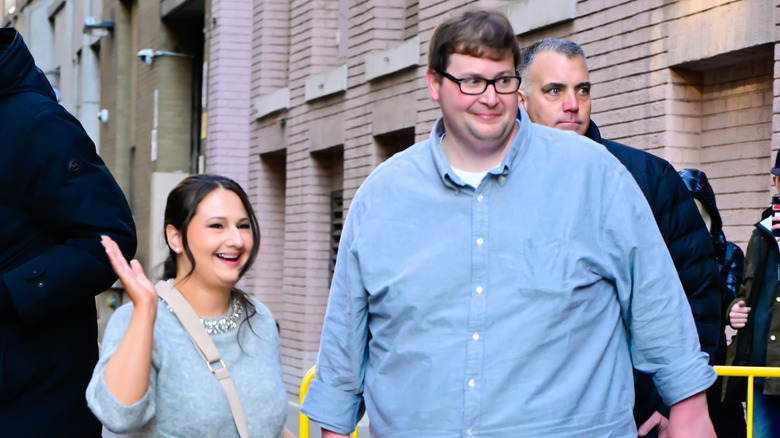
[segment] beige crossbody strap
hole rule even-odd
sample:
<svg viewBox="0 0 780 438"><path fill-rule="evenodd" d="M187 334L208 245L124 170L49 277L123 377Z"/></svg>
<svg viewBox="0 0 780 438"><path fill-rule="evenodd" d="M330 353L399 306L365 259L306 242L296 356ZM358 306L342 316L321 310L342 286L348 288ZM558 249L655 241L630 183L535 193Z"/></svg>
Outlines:
<svg viewBox="0 0 780 438"><path fill-rule="evenodd" d="M201 323L200 319L184 297L172 284L165 281L159 281L155 286L159 296L164 299L173 310L209 369L219 381L228 399L233 418L241 438L249 438L246 422L237 392L226 366L219 354L218 349Z"/></svg>

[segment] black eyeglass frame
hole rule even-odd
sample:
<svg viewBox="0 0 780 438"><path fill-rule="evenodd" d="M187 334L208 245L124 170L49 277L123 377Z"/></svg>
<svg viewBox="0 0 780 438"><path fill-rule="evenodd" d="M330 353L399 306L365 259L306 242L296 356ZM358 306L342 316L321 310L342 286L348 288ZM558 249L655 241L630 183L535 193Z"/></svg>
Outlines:
<svg viewBox="0 0 780 438"><path fill-rule="evenodd" d="M471 77L457 78L446 72L441 70L436 70L437 73L457 84L458 84L460 92L467 95L481 95L487 90L488 86L493 85L494 89L497 94L511 94L517 92L520 87L522 79L519 75L507 76L503 76L493 79L489 79L478 77ZM485 81L485 87L480 93L464 92L461 82L468 79L479 79ZM518 80L517 88L512 91L499 91L496 86L496 82L508 78L514 78Z"/></svg>

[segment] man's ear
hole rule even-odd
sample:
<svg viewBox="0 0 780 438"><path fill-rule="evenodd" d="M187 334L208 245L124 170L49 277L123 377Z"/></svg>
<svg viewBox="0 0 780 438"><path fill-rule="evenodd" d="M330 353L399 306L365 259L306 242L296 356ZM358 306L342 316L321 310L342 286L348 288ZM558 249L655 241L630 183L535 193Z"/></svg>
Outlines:
<svg viewBox="0 0 780 438"><path fill-rule="evenodd" d="M439 87L441 86L441 82L439 81L436 73L429 69L425 72L425 77L430 96L433 101L438 102L439 98Z"/></svg>
<svg viewBox="0 0 780 438"><path fill-rule="evenodd" d="M174 251L178 253L182 251L181 235L179 231L172 224L167 224L165 230L168 244Z"/></svg>
<svg viewBox="0 0 780 438"><path fill-rule="evenodd" d="M519 103L527 113L527 108L526 93L521 86L518 90L518 101Z"/></svg>

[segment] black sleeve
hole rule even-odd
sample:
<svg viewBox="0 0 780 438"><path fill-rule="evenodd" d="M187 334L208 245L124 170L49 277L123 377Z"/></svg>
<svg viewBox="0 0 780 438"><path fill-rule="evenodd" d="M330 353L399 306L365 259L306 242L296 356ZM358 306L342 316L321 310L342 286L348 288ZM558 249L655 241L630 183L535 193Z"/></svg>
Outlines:
<svg viewBox="0 0 780 438"><path fill-rule="evenodd" d="M696 325L702 350L710 355L712 361L718 344L721 315L721 284L710 235L692 198L678 173L667 163L664 167L659 180L659 195L654 208L660 231L666 242L689 302Z"/></svg>
<svg viewBox="0 0 780 438"><path fill-rule="evenodd" d="M76 119L59 106L36 114L20 130L26 142L24 171L19 173L18 185L22 207L32 223L51 237L51 243L45 251L0 276L7 290L14 309L0 309L0 313L6 314L14 310L25 324L34 324L63 313L108 288L116 279L100 240L100 235L107 235L116 241L125 256L129 259L134 255L136 247L135 227L126 198L95 150L94 145Z"/></svg>
<svg viewBox="0 0 780 438"><path fill-rule="evenodd" d="M663 413L664 407L663 402L652 380L652 375L646 374L634 369L634 388L635 392L634 419L638 428L656 411ZM665 415L668 417L668 413Z"/></svg>
<svg viewBox="0 0 780 438"><path fill-rule="evenodd" d="M728 293L724 300L724 301L728 303L735 299L738 290L743 280L744 260L744 254L740 248L731 242L727 242L726 261L726 265L722 268L726 269L726 278L725 282L728 289Z"/></svg>

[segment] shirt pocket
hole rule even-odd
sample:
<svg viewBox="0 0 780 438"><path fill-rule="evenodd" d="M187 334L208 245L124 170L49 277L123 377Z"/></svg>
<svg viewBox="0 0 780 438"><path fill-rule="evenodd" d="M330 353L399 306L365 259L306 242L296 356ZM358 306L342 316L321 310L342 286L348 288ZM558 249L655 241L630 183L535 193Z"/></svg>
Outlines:
<svg viewBox="0 0 780 438"><path fill-rule="evenodd" d="M515 264L513 271L516 289L523 293L542 293L554 295L569 295L571 287L571 261L569 245L563 239L551 237L540 237L520 240L517 245Z"/></svg>

